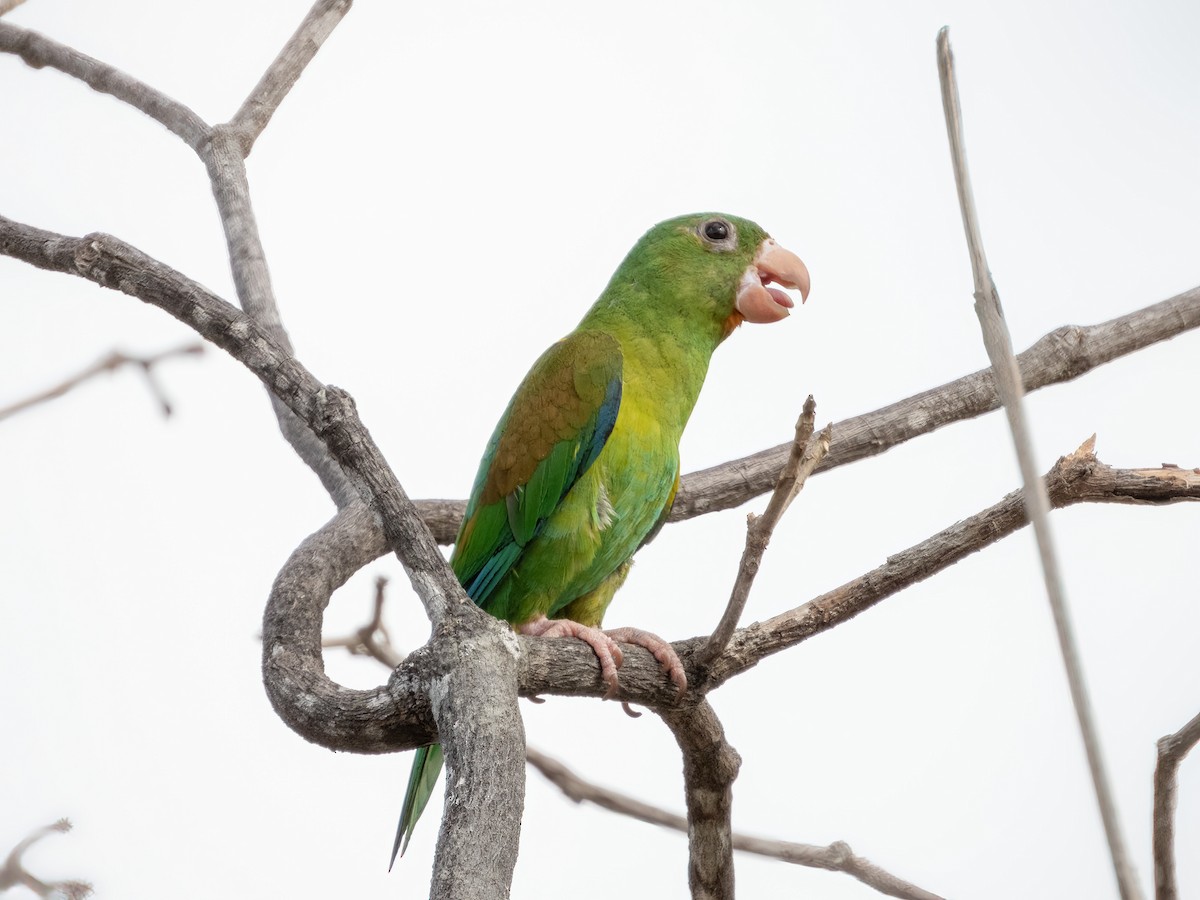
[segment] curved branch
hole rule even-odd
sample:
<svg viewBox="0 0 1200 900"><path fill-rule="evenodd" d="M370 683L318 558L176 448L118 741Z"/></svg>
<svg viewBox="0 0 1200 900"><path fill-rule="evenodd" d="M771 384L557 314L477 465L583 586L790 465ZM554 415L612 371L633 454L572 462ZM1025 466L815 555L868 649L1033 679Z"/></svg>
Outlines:
<svg viewBox="0 0 1200 900"><path fill-rule="evenodd" d="M496 623L462 598L461 589L417 519L415 509L382 461L344 393L321 384L279 348L245 315L188 279L130 246L105 235L71 238L0 218L0 253L24 260L38 267L77 275L161 307L240 360L329 444L331 451L379 503L388 545L397 549L413 583L435 622L450 614L457 625L474 620ZM1000 503L895 556L883 566L804 605L736 632L727 650L706 671L695 659L702 637L675 643L694 694L703 694L767 657L851 618L881 600L1012 533L1026 523L1020 492L1013 492ZM1121 470L1105 466L1087 446L1057 463L1048 477L1052 505L1059 507L1081 502L1166 503L1200 499L1200 472L1176 468ZM518 677L522 696L550 694L602 697L606 691L594 653L579 642L521 638ZM321 662L319 620L329 595L305 589L274 605L284 632L308 632L300 665L310 677L325 678ZM675 690L662 679L660 667L646 649L627 647L620 688L624 699L658 709L675 707ZM356 750L355 738L342 729L306 735L330 749ZM411 742L399 740L393 749L406 749L437 739L428 731ZM435 643L445 633L435 624Z"/></svg>
<svg viewBox="0 0 1200 900"><path fill-rule="evenodd" d="M209 125L187 106L114 67L33 31L0 21L0 52L15 54L33 68L51 67L80 80L99 92L108 94L134 107L161 124L198 152L209 138Z"/></svg>
<svg viewBox="0 0 1200 900"><path fill-rule="evenodd" d="M405 493L355 412L352 399L338 388L321 384L247 315L175 271L111 236L96 233L77 240L18 226L0 216L0 250L47 268L76 274L162 308L243 363L321 439L377 515L389 547L397 553L434 626L433 640L404 663L383 693L343 689L324 674L320 648L320 617L334 587L378 548L360 550L343 529L370 530L366 511L352 505L297 550L276 581L264 620L264 676L272 702L283 720L308 739L339 748L377 752L442 741L454 794L439 835L433 897L504 897L515 865L524 785L524 736L517 707L519 643L510 628L470 603ZM485 853L479 853L473 836L498 828ZM488 779L453 779L455 771L489 771Z"/></svg>
<svg viewBox="0 0 1200 900"><path fill-rule="evenodd" d="M153 373L154 367L164 360L181 356L203 354L204 344L191 342L188 344L147 356L137 356L115 349L83 370L51 387L0 409L0 421L35 406L60 397L82 384L104 373L111 373L124 366L136 366L141 369L154 396L164 416L170 416L173 410L170 403Z"/></svg>
<svg viewBox="0 0 1200 900"><path fill-rule="evenodd" d="M381 529L360 503L343 512L301 544L284 565L273 586L263 619L263 679L271 704L281 719L300 735L313 742L328 745L329 734L343 735L342 748L362 753L391 752L397 744L415 746L428 742L427 735L437 731L427 697L416 688L416 678L400 680L394 685L359 691L344 688L325 676L320 645L323 611L334 591L364 565L386 552Z"/></svg>

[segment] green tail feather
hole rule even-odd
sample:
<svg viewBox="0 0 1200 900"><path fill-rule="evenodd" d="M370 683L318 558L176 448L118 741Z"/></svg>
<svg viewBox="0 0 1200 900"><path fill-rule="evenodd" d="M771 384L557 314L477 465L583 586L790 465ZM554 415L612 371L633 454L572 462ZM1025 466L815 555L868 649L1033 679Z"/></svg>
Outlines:
<svg viewBox="0 0 1200 900"><path fill-rule="evenodd" d="M440 744L433 744L416 750L389 865L389 872L398 856L403 855L415 826L436 786L437 780L443 766L443 754Z"/></svg>

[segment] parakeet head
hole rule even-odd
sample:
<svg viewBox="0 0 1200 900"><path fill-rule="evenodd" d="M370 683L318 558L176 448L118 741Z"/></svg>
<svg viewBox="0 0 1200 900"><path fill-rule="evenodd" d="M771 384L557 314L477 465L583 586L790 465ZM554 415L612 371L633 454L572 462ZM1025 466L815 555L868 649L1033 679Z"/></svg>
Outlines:
<svg viewBox="0 0 1200 900"><path fill-rule="evenodd" d="M605 292L592 311L603 315L607 308L655 327L684 328L714 335L718 343L744 321L767 324L787 317L794 304L789 294L772 284L800 291L802 302L807 298L811 278L802 260L776 243L759 225L746 219L719 213L698 213L674 218L655 225L639 240L616 271Z"/></svg>

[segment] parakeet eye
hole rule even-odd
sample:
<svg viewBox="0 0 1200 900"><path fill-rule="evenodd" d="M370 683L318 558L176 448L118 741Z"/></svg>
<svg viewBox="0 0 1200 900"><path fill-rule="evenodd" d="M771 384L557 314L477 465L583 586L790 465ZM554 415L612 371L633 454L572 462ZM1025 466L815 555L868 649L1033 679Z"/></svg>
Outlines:
<svg viewBox="0 0 1200 900"><path fill-rule="evenodd" d="M706 239L713 242L720 242L724 241L729 237L731 230L730 224L722 220L710 220L701 225L701 232Z"/></svg>

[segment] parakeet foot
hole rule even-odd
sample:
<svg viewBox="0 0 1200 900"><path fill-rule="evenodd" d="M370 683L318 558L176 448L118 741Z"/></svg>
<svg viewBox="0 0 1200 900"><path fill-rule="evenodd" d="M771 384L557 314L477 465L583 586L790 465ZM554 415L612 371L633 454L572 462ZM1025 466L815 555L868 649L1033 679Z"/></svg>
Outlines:
<svg viewBox="0 0 1200 900"><path fill-rule="evenodd" d="M630 627L624 627L605 632L610 638L643 647L651 652L671 681L677 688L677 699L681 698L687 689L686 673L681 661L671 645L660 637L644 630Z"/></svg>
<svg viewBox="0 0 1200 900"><path fill-rule="evenodd" d="M518 632L529 636L552 637L572 637L588 643L600 662L602 678L609 687L604 699L614 698L618 688L618 668L623 664L623 655L617 641L633 644L649 650L677 689L677 699L686 692L687 680L682 662L669 643L653 634L637 628L626 627L605 631L566 619L550 619L543 617L518 626Z"/></svg>
<svg viewBox="0 0 1200 900"><path fill-rule="evenodd" d="M615 640L602 630L565 619L549 619L544 616L516 627L518 633L531 636L546 637L571 637L584 641L592 648L600 663L602 680L609 686L604 699L610 699L615 696L618 686L617 669L623 664L623 654Z"/></svg>

